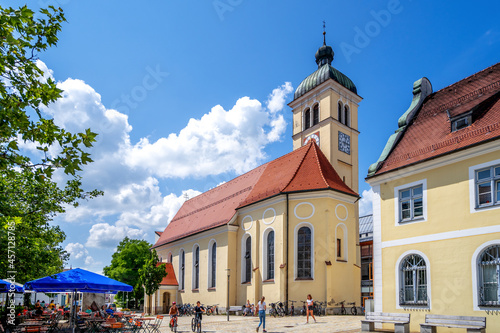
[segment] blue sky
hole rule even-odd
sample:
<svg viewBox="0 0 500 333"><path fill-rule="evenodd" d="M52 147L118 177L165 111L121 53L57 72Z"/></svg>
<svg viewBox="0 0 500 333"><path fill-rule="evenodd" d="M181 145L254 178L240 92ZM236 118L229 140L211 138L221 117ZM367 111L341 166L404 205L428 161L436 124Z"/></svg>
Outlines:
<svg viewBox="0 0 500 333"><path fill-rule="evenodd" d="M100 140L92 152L96 163L83 171L86 187L105 190L105 196L83 204L56 219L68 236L64 245L71 254L70 265L99 272L107 265L119 240L126 235L154 242L153 230L163 230L184 199L184 193L191 197L254 167L291 151L291 111L287 105L300 82L316 69L314 54L322 42L322 21L326 20L327 42L335 51L333 66L351 78L363 99L359 106L360 154L360 192L365 194L361 213L368 211L370 188L364 181L369 165L377 160L389 135L396 129L397 120L411 103L413 82L423 76L429 78L435 91L500 61L500 3L489 1L472 2L464 1L302 1L222 0L109 1L41 0L26 2L32 8L54 5L63 7L68 22L63 25L58 46L40 55L40 60L65 91L64 98L46 111L65 127L74 131L89 127L100 134ZM3 1L3 6L19 6L21 1Z"/></svg>

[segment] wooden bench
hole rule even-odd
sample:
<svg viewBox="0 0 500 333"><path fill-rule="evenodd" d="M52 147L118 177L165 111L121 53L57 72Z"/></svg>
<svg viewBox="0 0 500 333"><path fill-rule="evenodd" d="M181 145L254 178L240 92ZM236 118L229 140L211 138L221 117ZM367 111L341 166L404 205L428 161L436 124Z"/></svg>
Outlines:
<svg viewBox="0 0 500 333"><path fill-rule="evenodd" d="M374 331L374 323L393 323L395 327L395 333L409 333L410 314L402 313L393 313L371 312L367 312L365 316L365 320L361 320L362 331Z"/></svg>
<svg viewBox="0 0 500 333"><path fill-rule="evenodd" d="M242 306L230 306L228 312L230 313L228 314L234 313L239 316L240 315L242 314Z"/></svg>
<svg viewBox="0 0 500 333"><path fill-rule="evenodd" d="M437 315L425 315L425 323L420 324L420 333L436 333L436 327L461 328L466 329L468 333L485 333L486 323L486 317L459 316Z"/></svg>

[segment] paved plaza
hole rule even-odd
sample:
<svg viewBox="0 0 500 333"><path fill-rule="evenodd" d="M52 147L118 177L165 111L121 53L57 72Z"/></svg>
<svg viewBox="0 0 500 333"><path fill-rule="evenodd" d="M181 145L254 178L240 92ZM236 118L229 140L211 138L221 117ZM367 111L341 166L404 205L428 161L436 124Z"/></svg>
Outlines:
<svg viewBox="0 0 500 333"><path fill-rule="evenodd" d="M364 316L324 316L317 318L316 324L310 317L310 323L306 325L306 317L300 316L280 318L274 318L266 316L266 329L269 333L286 332L308 332L321 333L342 332L357 333L361 331L361 326L360 321ZM229 323L226 316L218 315L220 316L203 316L203 332L255 332L259 321L257 317L230 316ZM191 332L190 325L192 317L179 317L179 327L178 332ZM170 332L167 316L162 324L162 332ZM259 331L262 332L262 326Z"/></svg>

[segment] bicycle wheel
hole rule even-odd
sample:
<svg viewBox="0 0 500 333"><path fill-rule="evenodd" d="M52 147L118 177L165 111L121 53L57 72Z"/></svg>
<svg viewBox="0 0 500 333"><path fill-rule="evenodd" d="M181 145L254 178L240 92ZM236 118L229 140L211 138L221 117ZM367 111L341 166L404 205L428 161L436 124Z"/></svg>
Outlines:
<svg viewBox="0 0 500 333"><path fill-rule="evenodd" d="M197 332L199 333L203 332L202 331L201 325L202 326L201 320L197 320L198 327L196 328L198 328Z"/></svg>
<svg viewBox="0 0 500 333"><path fill-rule="evenodd" d="M191 325L192 332L195 332L196 330L196 318L192 318Z"/></svg>
<svg viewBox="0 0 500 333"><path fill-rule="evenodd" d="M351 314L353 315L357 315L357 309L354 305L351 309Z"/></svg>

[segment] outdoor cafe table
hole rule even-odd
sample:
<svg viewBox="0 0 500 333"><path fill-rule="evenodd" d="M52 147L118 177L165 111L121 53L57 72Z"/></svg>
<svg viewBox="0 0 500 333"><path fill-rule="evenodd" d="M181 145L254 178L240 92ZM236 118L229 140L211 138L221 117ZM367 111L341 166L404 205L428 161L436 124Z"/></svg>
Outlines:
<svg viewBox="0 0 500 333"><path fill-rule="evenodd" d="M155 320L155 317L140 317L136 318L133 318L137 321L141 322L142 326L142 327L145 331L150 332L151 330L151 329L147 323L147 321Z"/></svg>
<svg viewBox="0 0 500 333"><path fill-rule="evenodd" d="M101 318L81 318L83 319L88 323L88 327L90 332L96 332L100 331L101 325L106 322L106 320Z"/></svg>

